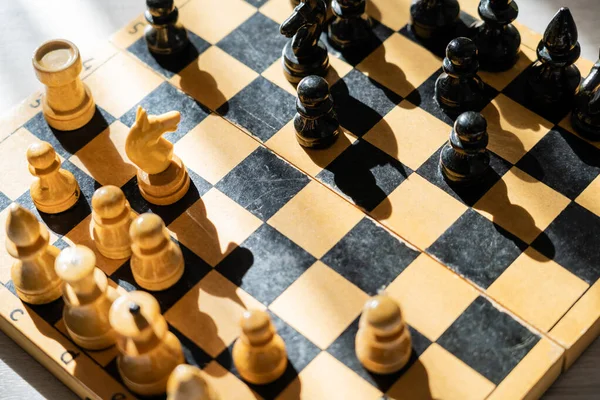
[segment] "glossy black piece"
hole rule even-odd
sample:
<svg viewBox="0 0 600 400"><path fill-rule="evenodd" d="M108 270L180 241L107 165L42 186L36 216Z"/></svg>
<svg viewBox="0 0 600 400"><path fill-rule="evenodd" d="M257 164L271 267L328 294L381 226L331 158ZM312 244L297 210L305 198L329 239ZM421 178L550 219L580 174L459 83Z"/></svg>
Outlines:
<svg viewBox="0 0 600 400"><path fill-rule="evenodd" d="M297 84L305 77L312 75L325 76L329 67L329 60L327 48L320 38L325 26L327 14L327 6L324 0L302 0L288 19L284 21L280 27L281 34L292 39L283 47L283 69L287 80L293 84Z"/></svg>
<svg viewBox="0 0 600 400"><path fill-rule="evenodd" d="M536 103L551 106L563 104L567 107L573 97L581 79L581 75L578 69L574 64L580 56L581 49L578 40L577 28L569 9L563 6L558 12L547 27L542 40L539 44L537 50L538 59L529 70L528 82L531 89L533 98Z"/></svg>
<svg viewBox="0 0 600 400"><path fill-rule="evenodd" d="M521 41L521 37L518 31L511 23L517 18L519 11L518 7L515 1L511 0L481 0L478 8L478 12L482 20L475 23L472 27L473 30L472 39L479 50L479 61L483 70L494 71L504 71L509 69L517 62Z"/></svg>
<svg viewBox="0 0 600 400"><path fill-rule="evenodd" d="M480 113L474 112L467 112L460 115L455 123L454 128L451 132L449 142L443 147L440 157L440 168L444 177L449 184L456 184L467 185L476 183L482 179L489 167L490 159L490 155L486 149L488 142L487 123L484 117Z"/></svg>
<svg viewBox="0 0 600 400"><path fill-rule="evenodd" d="M451 41L446 48L446 56L443 61L443 72L438 78L435 84L435 97L441 108L448 112L455 113L474 110L482 103L485 96L485 87L482 80L477 74L479 68L478 55L478 50L473 41L465 37L459 37Z"/></svg>
<svg viewBox="0 0 600 400"><path fill-rule="evenodd" d="M411 20L411 27L415 35L422 40L431 41L441 39L448 39L452 38L457 24L459 20L460 6L457 0L414 0L410 8Z"/></svg>
<svg viewBox="0 0 600 400"><path fill-rule="evenodd" d="M186 29L178 22L178 9L175 5L173 0L146 0L147 9L145 13L145 17L149 25L145 29L145 38L149 49L152 53L164 55L178 53L185 49L189 44L189 40Z"/></svg>
<svg viewBox="0 0 600 400"><path fill-rule="evenodd" d="M328 33L328 37L331 44L336 48L343 51L348 49L361 47L368 43L372 35L372 25L371 20L365 12L366 6L366 0L332 0L331 7L334 17L329 26Z"/></svg>
<svg viewBox="0 0 600 400"><path fill-rule="evenodd" d="M588 76L583 81L577 89L575 94L574 107L572 113L572 124L579 134L591 140L600 141L600 58L592 68Z"/></svg>
<svg viewBox="0 0 600 400"><path fill-rule="evenodd" d="M339 123L335 112L333 108L333 101L331 97L328 83L324 78L314 75L305 78L298 84L298 97L296 103L296 108L297 112L294 118L294 126L296 130L296 137L300 145L309 148L324 148L329 146L334 143L339 134Z"/></svg>

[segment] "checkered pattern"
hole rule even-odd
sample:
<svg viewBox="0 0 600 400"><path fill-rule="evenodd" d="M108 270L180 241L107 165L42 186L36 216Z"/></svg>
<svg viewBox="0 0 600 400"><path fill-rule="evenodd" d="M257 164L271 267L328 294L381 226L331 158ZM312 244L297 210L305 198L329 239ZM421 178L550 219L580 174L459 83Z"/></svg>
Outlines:
<svg viewBox="0 0 600 400"><path fill-rule="evenodd" d="M327 151L306 150L296 144L293 125L295 90L282 76L280 54L285 41L277 27L292 11L288 0L190 0L176 2L193 46L178 60L151 56L143 39L144 19L139 17L112 38L112 42L85 63L84 78L94 94L99 109L91 123L76 132L56 132L46 125L36 96L19 111L15 129L0 144L0 225L11 202L18 202L34 212L51 229L53 242L61 249L75 242L95 248L89 234L91 196L96 188L110 183L121 187L135 211L160 214L183 253L187 269L175 287L154 293L170 326L182 342L187 362L200 366L223 398L338 398L351 399L404 398L407 393L428 398L502 398L539 395L591 340L580 332L595 331L598 322L600 219L600 149L574 134L564 110L552 113L536 109L523 98L524 73L533 60L532 39L525 35L522 56L514 69L502 74L482 73L488 100L481 110L489 124L491 168L480 186L466 190L449 187L438 172L439 153L454 122L433 101L434 81L440 73L440 50L421 47L407 27L409 1L371 0L368 11L374 18L374 39L360 54L342 55L330 48L332 69L327 77L344 132ZM27 307L18 324L8 317L24 307L11 292L10 256L0 252L1 315L89 389L88 397L131 398L117 374L115 349L87 353L70 342L61 319L62 299L46 306ZM139 104L153 115L176 109L184 116L178 130L166 136L190 171L192 186L186 196L174 206L155 206L144 201L137 188L136 171L124 152L124 142ZM354 354L354 339L364 302L382 288L400 303L412 333L413 353L409 364L397 374L382 377L365 371ZM287 345L290 364L284 375L271 385L259 386L244 383L231 360L231 347L239 334L238 319L247 308L267 309ZM22 149L39 138L50 142L80 184L83 197L74 208L60 215L46 215L35 210L28 191L30 179ZM138 290L128 262L98 256L98 265L121 290ZM477 1L460 3L472 15ZM78 361L75 370L65 354Z"/></svg>

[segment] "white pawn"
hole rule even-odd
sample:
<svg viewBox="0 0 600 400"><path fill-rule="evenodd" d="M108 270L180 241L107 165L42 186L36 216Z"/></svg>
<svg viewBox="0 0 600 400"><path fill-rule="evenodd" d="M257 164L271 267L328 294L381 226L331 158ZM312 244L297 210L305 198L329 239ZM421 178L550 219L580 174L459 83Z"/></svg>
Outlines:
<svg viewBox="0 0 600 400"><path fill-rule="evenodd" d="M108 320L109 309L118 296L116 290L108 285L107 277L100 269L95 266L96 258L94 252L85 246L78 245L63 250L56 259L55 268L58 275L64 282L63 291L63 297L65 304L63 311L63 319L68 332L73 341L81 347L87 349L96 350L106 348L113 345L115 341L115 334Z"/></svg>
<svg viewBox="0 0 600 400"><path fill-rule="evenodd" d="M90 234L99 252L104 256L111 259L121 259L128 258L131 254L131 241L129 233L130 226L135 216L122 190L115 186L109 185L100 188L96 190L92 198L92 220L90 226Z"/></svg>
<svg viewBox="0 0 600 400"><path fill-rule="evenodd" d="M186 364L179 364L171 374L167 383L167 400L221 400L218 395L202 376L200 371L197 367Z"/></svg>
<svg viewBox="0 0 600 400"><path fill-rule="evenodd" d="M356 336L355 349L357 357L366 369L377 374L388 374L396 372L403 368L409 360L412 349L410 333L402 315L399 305L387 295L378 295L368 300L359 321L359 329Z"/></svg>
<svg viewBox="0 0 600 400"><path fill-rule="evenodd" d="M147 213L141 215L131 224L130 231L133 252L131 260L131 267L134 279L138 285L147 290L156 291L164 290L174 285L182 277L184 270L184 260L181 250L177 244L172 241L162 219L156 214Z"/></svg>
<svg viewBox="0 0 600 400"><path fill-rule="evenodd" d="M46 304L59 298L62 293L62 282L55 272L54 264L60 250L54 246L49 245L49 233L45 226L39 223L33 214L17 204L13 203L9 208L9 212L6 224L6 248L8 253L16 259L11 267L11 277L18 297L25 302L33 304Z"/></svg>
<svg viewBox="0 0 600 400"><path fill-rule="evenodd" d="M36 177L30 187L30 195L37 209L44 213L55 214L63 212L74 206L78 201L80 194L79 186L73 174L66 170L61 168L61 162L53 147L49 143L41 141L30 145L27 151L27 158L29 165L29 170L32 175Z"/></svg>

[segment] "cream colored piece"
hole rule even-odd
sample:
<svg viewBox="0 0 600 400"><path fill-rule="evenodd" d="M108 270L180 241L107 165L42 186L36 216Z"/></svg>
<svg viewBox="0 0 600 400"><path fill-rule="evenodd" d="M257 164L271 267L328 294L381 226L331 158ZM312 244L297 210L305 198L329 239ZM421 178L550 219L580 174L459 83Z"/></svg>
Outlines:
<svg viewBox="0 0 600 400"><path fill-rule="evenodd" d="M94 116L96 109L90 89L81 80L79 76L82 70L82 62L78 48L72 43L66 40L57 39L45 42L35 50L32 61L35 72L38 80L46 86L46 90L42 99L43 113L49 125L57 130L68 131L79 129L88 123Z"/></svg>
<svg viewBox="0 0 600 400"><path fill-rule="evenodd" d="M185 364L178 365L170 376L167 383L167 400L221 400L216 392L206 381L202 376L200 371L197 367Z"/></svg>
<svg viewBox="0 0 600 400"><path fill-rule="evenodd" d="M121 259L128 258L131 254L131 241L129 233L130 226L135 217L135 213L131 209L130 205L121 189L115 186L109 185L100 188L96 190L92 198L92 220L90 226L90 235L94 241L97 249L104 256L111 259Z"/></svg>
<svg viewBox="0 0 600 400"><path fill-rule="evenodd" d="M25 302L33 304L46 304L59 298L62 293L61 288L62 282L56 273L54 267L55 260L59 253L59 249L49 244L49 234L45 226L39 223L33 214L17 204L13 203L9 208L9 212L6 224L6 249L11 256L17 259L13 264L11 270L11 277L19 298Z"/></svg>
<svg viewBox="0 0 600 400"><path fill-rule="evenodd" d="M412 347L410 333L404 320L399 306L393 299L386 295L378 295L368 300L364 308L363 313L359 321L359 329L356 336L355 347L357 357L366 369L372 372L380 374L388 374L396 372L405 366L411 355Z"/></svg>
<svg viewBox="0 0 600 400"><path fill-rule="evenodd" d="M137 176L139 189L142 195L148 202L158 205L167 205L175 203L187 193L190 183L189 173L180 158L173 154L173 144L162 137L163 133L175 131L180 121L180 113L176 111L169 112L158 116L149 116L142 107L138 107L135 123L132 127L127 138L125 150L130 160L138 166Z"/></svg>
<svg viewBox="0 0 600 400"><path fill-rule="evenodd" d="M167 322L160 312L160 308L156 299L148 293L140 291L134 291L121 296L112 304L109 314L109 321L112 327L117 334L117 346L120 353L117 359L118 370L126 386L135 393L145 396L159 395L165 393L169 376L178 365L184 363L183 351L179 340L168 329Z"/></svg>
<svg viewBox="0 0 600 400"><path fill-rule="evenodd" d="M131 267L134 279L138 285L147 290L156 291L164 290L175 284L181 277L184 271L184 262L181 250L177 244L172 241L161 218L157 214L145 213L135 219L130 228L130 234L133 254L131 260Z"/></svg>
<svg viewBox="0 0 600 400"><path fill-rule="evenodd" d="M232 354L234 363L241 376L248 382L255 384L266 384L275 381L283 374L287 366L287 353L284 341L276 332L268 314L261 310L245 311L240 322L242 331L241 335L234 345Z"/></svg>
<svg viewBox="0 0 600 400"><path fill-rule="evenodd" d="M37 209L42 212L50 214L55 214L63 212L74 206L78 201L80 194L79 186L73 174L66 170L61 168L61 162L53 147L49 143L41 141L30 145L27 151L27 158L29 165L29 171L35 177L30 189L30 195Z"/></svg>
<svg viewBox="0 0 600 400"><path fill-rule="evenodd" d="M96 350L112 346L115 342L115 334L107 319L111 305L118 297L116 290L108 285L107 277L100 269L95 266L96 260L94 252L85 246L78 245L63 250L56 259L55 268L57 275L64 281L63 290L63 297L65 304L63 311L63 319L67 330L70 336L76 344L85 349Z"/></svg>

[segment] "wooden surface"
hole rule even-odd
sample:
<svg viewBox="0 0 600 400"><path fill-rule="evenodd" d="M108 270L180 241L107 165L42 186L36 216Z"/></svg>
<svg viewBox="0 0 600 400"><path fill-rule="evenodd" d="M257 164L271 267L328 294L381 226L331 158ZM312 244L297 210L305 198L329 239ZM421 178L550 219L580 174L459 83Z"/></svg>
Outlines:
<svg viewBox="0 0 600 400"><path fill-rule="evenodd" d="M6 14L5 23L0 29L4 39L0 45L0 85L3 95L0 101L0 108L7 109L40 87L30 67L30 58L34 48L44 40L56 37L76 38L82 51L93 48L95 42L102 41L141 11L143 0L58 0L51 2L44 0L17 0L5 5L0 14ZM2 399L71 399L76 397L54 377L2 333L0 333L0 391ZM580 39L586 57L592 59L597 57L598 40L600 29L596 22L600 16L600 7L595 0L518 0L521 11L519 22L541 31L559 6L570 6L579 27ZM597 398L600 391L600 382L597 378L600 372L600 339L596 341L576 363L546 394L545 399L588 399Z"/></svg>

